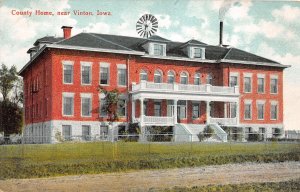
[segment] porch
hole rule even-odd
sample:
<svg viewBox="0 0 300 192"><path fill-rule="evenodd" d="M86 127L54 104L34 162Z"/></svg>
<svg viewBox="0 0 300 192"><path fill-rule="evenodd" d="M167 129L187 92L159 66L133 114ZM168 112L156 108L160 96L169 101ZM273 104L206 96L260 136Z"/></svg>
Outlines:
<svg viewBox="0 0 300 192"><path fill-rule="evenodd" d="M179 123L206 124L215 123L225 125L237 125L239 122L239 91L238 87L213 86L209 84L201 85L180 84L156 83L143 81L139 84L132 83L132 116L132 122L138 122L142 126L149 126L153 125L162 126L173 126Z"/></svg>

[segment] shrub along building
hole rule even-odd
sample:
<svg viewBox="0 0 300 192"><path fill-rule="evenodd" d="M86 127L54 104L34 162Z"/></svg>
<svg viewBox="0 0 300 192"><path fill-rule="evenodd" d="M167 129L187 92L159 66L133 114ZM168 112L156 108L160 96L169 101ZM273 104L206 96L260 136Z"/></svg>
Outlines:
<svg viewBox="0 0 300 192"><path fill-rule="evenodd" d="M195 141L199 140L197 136L208 124L212 127L220 140L227 141L227 136L223 129L234 131L241 129L247 140L249 133L258 132L265 138L279 129L283 129L283 70L289 66L231 47L223 46L221 40L218 46L209 45L193 39L186 42L176 42L157 36L152 36L147 39L114 35L91 33L81 33L71 37L71 27L62 26L64 37L60 38L47 36L37 40L32 48L28 50L30 61L21 69L20 74L24 80L25 112L25 123L24 136L29 137L30 141L43 143L56 142L57 136L61 134L65 139L78 136L81 140L98 139L114 131L114 136L121 130L127 129L130 123L138 123L141 128L142 135L148 133L155 126L172 126L175 141L190 140ZM99 85L109 90L117 88L121 94L120 100L126 101L124 106L118 108L120 119L112 124L112 129L109 129L106 112L102 109L105 103L104 95L97 91ZM193 137L177 136L182 135L193 134Z"/></svg>

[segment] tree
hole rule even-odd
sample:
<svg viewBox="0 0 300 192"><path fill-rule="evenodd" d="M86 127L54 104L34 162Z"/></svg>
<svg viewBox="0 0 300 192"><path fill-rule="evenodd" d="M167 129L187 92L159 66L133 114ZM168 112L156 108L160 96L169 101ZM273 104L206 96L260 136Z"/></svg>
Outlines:
<svg viewBox="0 0 300 192"><path fill-rule="evenodd" d="M3 100L6 101L8 100L8 96L9 92L13 89L15 85L14 83L18 80L17 71L17 70L15 66L12 66L9 70L8 67L6 65L2 64L0 70L0 91L3 97Z"/></svg>
<svg viewBox="0 0 300 192"><path fill-rule="evenodd" d="M2 100L4 101L0 101L0 123L1 121L0 128L0 132L4 132L6 136L7 135L14 133L20 133L23 125L23 120L22 116L23 116L22 108L17 104L10 101L8 101Z"/></svg>
<svg viewBox="0 0 300 192"><path fill-rule="evenodd" d="M108 117L108 121L111 122L117 121L119 118L119 113L118 109L124 107L125 103L120 100L120 92L116 89L111 90L113 91L109 91L104 88L100 86L99 87L98 91L104 93L105 97L104 96L105 102L105 103L102 110L106 112Z"/></svg>
<svg viewBox="0 0 300 192"><path fill-rule="evenodd" d="M22 114L23 94L23 85L22 80L18 77L16 68L17 67L13 66L9 69L6 65L2 64L0 70L0 92L2 96L2 100L0 100L0 132L4 132L6 135L14 133L20 133L22 127L23 121Z"/></svg>

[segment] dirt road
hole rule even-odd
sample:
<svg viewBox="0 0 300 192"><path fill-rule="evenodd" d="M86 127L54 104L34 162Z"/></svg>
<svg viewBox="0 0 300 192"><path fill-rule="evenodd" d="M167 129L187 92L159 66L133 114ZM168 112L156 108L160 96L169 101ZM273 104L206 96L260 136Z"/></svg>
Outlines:
<svg viewBox="0 0 300 192"><path fill-rule="evenodd" d="M191 168L184 168L161 170L154 170L138 171L123 173L115 173L91 175L70 176L36 179L22 179L4 180L0 181L0 191L50 191L133 191L147 191L154 188L168 188L176 186L198 186L212 184L231 184L257 182L266 182L271 181L276 182L299 178L300 176L300 162L284 162L282 163L262 163L260 164L254 163L221 165L215 166L210 166Z"/></svg>

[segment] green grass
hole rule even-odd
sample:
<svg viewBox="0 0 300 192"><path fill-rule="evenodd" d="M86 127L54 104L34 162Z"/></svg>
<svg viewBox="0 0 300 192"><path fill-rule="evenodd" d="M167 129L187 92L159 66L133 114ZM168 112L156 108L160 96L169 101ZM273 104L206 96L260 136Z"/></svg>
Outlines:
<svg viewBox="0 0 300 192"><path fill-rule="evenodd" d="M296 161L300 161L300 145L296 143L219 143L212 144L204 143L189 143L185 144L163 143L164 144L152 143L116 142L117 143L103 142L96 142L92 143L69 143L46 145L22 145L0 146L0 179L16 178L42 177L63 175L82 174L88 174L145 169L156 169L210 165L249 162L274 162L291 160Z"/></svg>
<svg viewBox="0 0 300 192"><path fill-rule="evenodd" d="M170 189L158 190L160 189L155 190L155 189L150 190L150 191L179 192L216 192L214 191L223 192L235 192L239 191L248 192L299 192L300 190L300 177L299 179L281 182L256 183L242 184L217 185L200 186L196 186L191 188L185 187L175 187Z"/></svg>

